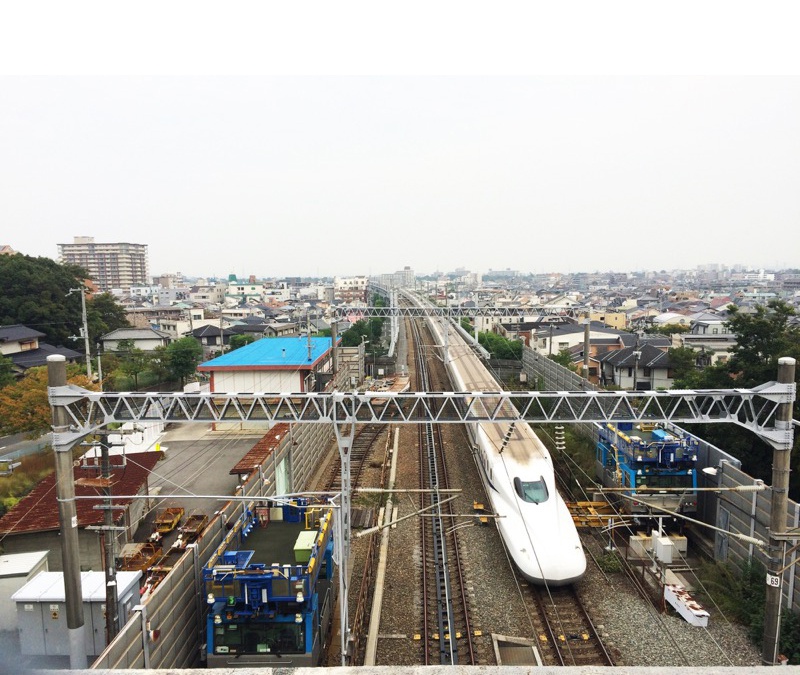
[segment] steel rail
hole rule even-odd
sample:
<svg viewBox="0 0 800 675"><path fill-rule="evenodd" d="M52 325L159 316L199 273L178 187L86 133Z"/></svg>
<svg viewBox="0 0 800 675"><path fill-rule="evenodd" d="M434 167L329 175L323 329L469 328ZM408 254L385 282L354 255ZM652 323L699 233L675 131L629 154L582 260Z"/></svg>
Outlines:
<svg viewBox="0 0 800 675"><path fill-rule="evenodd" d="M613 659L605 647L578 594L573 586L543 589L539 588L534 589L534 597L559 666L587 666L591 665L614 666Z"/></svg>

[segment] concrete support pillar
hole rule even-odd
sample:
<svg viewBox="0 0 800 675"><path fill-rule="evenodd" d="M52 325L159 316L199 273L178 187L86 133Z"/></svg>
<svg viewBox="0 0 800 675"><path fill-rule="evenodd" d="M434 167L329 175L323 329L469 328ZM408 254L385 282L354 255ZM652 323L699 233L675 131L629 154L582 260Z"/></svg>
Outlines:
<svg viewBox="0 0 800 675"><path fill-rule="evenodd" d="M70 653L70 670L87 669L87 659L84 635L84 612L83 608L78 533L72 453L73 444L62 442L63 435L68 429L68 419L65 409L51 404L53 427L53 443L55 459L56 490L59 512L59 520L61 535L61 547ZM66 385L66 358L60 354L47 357L48 379L48 388L61 387Z"/></svg>
<svg viewBox="0 0 800 675"><path fill-rule="evenodd" d="M770 521L769 554L767 565L767 584L762 654L762 663L766 665L778 665L780 633L780 618L782 594L782 581L784 569L783 552L784 543L776 537L786 532L790 462L793 443L792 410L795 397L793 394L790 401L781 403L778 408L775 425L777 431L785 432L783 442L775 442L773 455L772 490ZM795 359L789 357L779 358L778 382L784 384L793 384L795 380Z"/></svg>

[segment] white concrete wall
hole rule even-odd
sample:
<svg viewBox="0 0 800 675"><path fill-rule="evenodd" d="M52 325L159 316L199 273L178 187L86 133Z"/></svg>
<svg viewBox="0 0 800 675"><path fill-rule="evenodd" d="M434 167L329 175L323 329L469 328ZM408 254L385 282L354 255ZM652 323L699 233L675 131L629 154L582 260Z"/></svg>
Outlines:
<svg viewBox="0 0 800 675"><path fill-rule="evenodd" d="M306 371L215 371L214 376L214 390L220 392L272 392L277 393L302 391L301 377Z"/></svg>

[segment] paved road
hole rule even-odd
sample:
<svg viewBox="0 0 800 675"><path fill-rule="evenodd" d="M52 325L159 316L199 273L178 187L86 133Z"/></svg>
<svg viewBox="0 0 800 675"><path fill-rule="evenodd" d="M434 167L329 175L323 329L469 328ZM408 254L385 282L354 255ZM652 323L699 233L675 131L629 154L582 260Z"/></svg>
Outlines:
<svg viewBox="0 0 800 675"><path fill-rule="evenodd" d="M14 436L10 436L0 439L0 461L7 461L17 460L21 457L43 451L49 447L52 443L51 434L49 433L35 439L29 439L25 438L25 434L18 434Z"/></svg>
<svg viewBox="0 0 800 675"><path fill-rule="evenodd" d="M144 524L136 534L135 540L145 541L152 530L152 523L157 509L169 506L183 506L187 515L193 512L200 512L212 517L224 502L224 497L233 495L238 482L238 476L230 475L229 471L253 446L266 431L212 431L210 425L200 424L171 425L159 442L165 458L158 462L150 476L150 490L165 495L181 495L174 497L166 497L153 500L153 507ZM165 545L170 545L174 534L165 540ZM207 495L201 498L192 498L192 495Z"/></svg>

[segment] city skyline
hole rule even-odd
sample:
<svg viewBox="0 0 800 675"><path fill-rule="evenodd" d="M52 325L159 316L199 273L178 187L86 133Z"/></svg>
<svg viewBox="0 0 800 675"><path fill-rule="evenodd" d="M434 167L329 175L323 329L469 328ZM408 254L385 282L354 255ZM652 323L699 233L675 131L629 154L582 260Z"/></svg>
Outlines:
<svg viewBox="0 0 800 675"><path fill-rule="evenodd" d="M556 269L525 269L511 266L491 268L485 267L465 267L461 265L425 270L418 270L409 265L417 278L435 275L450 275L460 272L487 276L497 273L513 273L520 276L560 275L587 274L591 275L614 274L637 274L697 272L754 272L775 273L800 270L800 265L787 265L765 266L740 263L701 262L693 266L676 267L604 268L572 269L568 271ZM178 274L187 279L228 279L232 274L241 281L252 277L265 280L270 279L292 278L315 279L340 277L377 276L400 272L405 266L401 260L395 267L378 270L353 269L339 274L300 274L292 271L281 274L248 270L240 272L222 270L211 272L194 269L190 270L181 265L168 269L151 270L150 278ZM7 245L16 253L36 257L40 256L59 262L59 256L35 253L16 249L5 242L0 242L0 246ZM128 241L124 242L97 241L96 244L110 244L123 243L149 245L145 242Z"/></svg>

